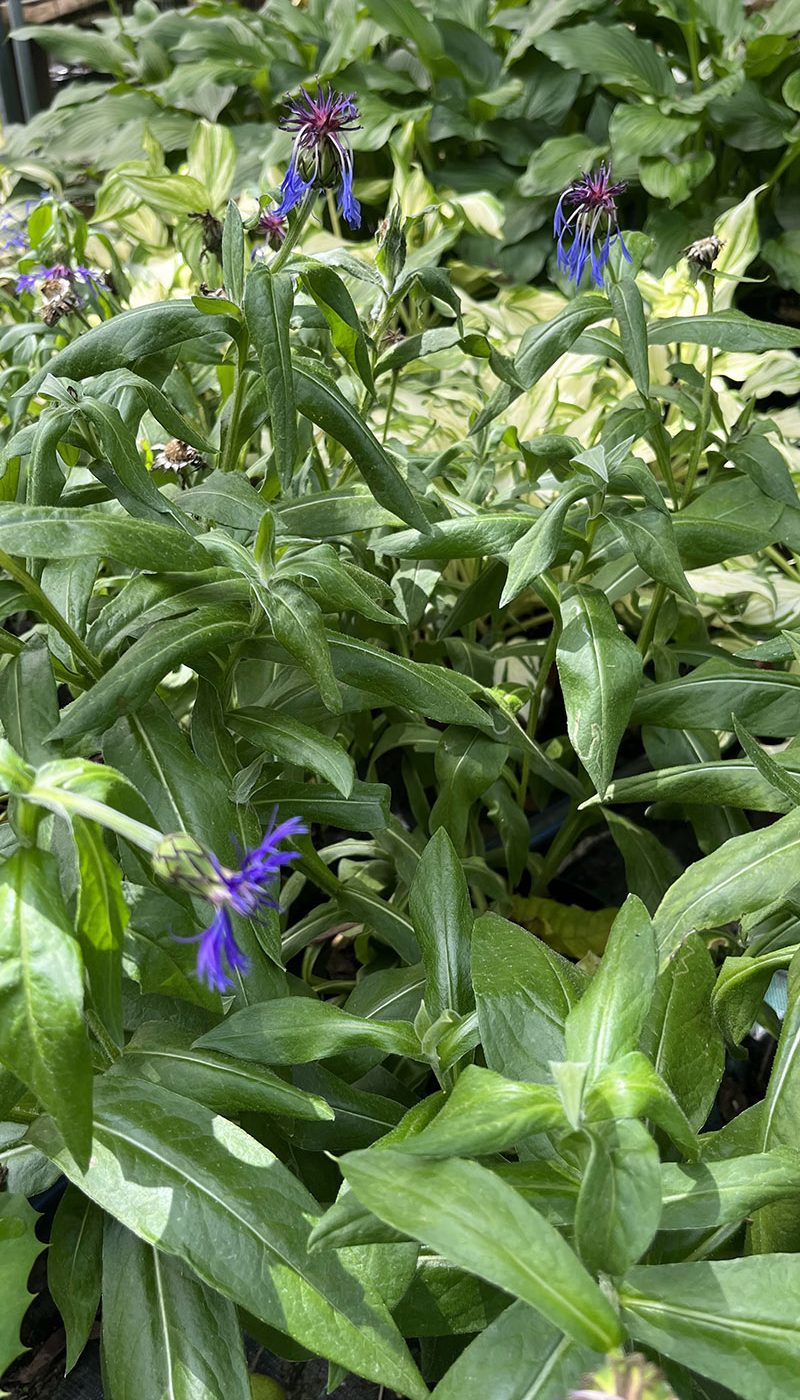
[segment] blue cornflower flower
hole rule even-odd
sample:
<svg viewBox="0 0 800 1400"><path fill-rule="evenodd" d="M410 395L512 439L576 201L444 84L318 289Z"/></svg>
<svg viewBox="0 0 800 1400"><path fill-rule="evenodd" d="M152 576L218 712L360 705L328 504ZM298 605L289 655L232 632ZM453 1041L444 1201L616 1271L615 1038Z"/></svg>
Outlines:
<svg viewBox="0 0 800 1400"><path fill-rule="evenodd" d="M554 234L558 240L557 262L560 269L579 285L586 262L590 261L593 280L598 287L603 286L603 270L608 261L610 248L615 239L619 239L621 250L627 261L631 259L618 226L616 200L627 188L625 181L613 183L611 169L603 161L596 171L582 174L570 184L559 199L554 218ZM572 211L565 215L565 205Z"/></svg>
<svg viewBox="0 0 800 1400"><path fill-rule="evenodd" d="M282 200L275 213L282 218L295 207L311 187L324 188L338 184L338 208L351 228L359 228L361 220L360 204L353 194L353 155L345 134L360 127L358 110L353 96L335 93L329 85L325 91L319 84L315 98L302 88L300 97L288 102L289 111L280 121L282 128L296 133L289 165L281 186Z"/></svg>
<svg viewBox="0 0 800 1400"><path fill-rule="evenodd" d="M277 849L282 842L308 830L298 818L290 818L277 826L272 822L257 847L242 854L239 870L224 867L216 856L183 832L163 839L153 856L154 871L161 877L207 899L216 910L211 923L200 933L177 941L198 943L197 975L211 990L226 992L233 984L230 972L248 970L248 960L236 942L230 913L255 918L263 909L279 907L270 892L282 868L296 858L299 851Z"/></svg>

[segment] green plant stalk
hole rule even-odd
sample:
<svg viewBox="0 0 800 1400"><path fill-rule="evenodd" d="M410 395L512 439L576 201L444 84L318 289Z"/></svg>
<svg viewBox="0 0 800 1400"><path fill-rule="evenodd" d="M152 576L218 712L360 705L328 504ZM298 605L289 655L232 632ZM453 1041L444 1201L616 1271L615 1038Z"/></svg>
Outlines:
<svg viewBox="0 0 800 1400"><path fill-rule="evenodd" d="M163 840L162 833L108 806L99 800L78 792L60 788L35 785L28 793L22 795L23 799L48 809L78 815L95 822L151 855Z"/></svg>
<svg viewBox="0 0 800 1400"><path fill-rule="evenodd" d="M36 606L35 611L56 630L69 647L86 672L96 681L102 674L102 667L97 659L47 596L33 577L25 568L4 551L0 549L0 568L23 587Z"/></svg>
<svg viewBox="0 0 800 1400"><path fill-rule="evenodd" d="M101 1051L109 1066L114 1064L121 1056L121 1050L109 1035L100 1019L90 1007L86 1007L84 1013L85 1020L90 1031L99 1046Z"/></svg>
<svg viewBox="0 0 800 1400"><path fill-rule="evenodd" d="M236 380L231 402L231 410L228 421L223 454L221 462L221 469L226 472L236 470L238 454L237 447L238 429L244 398L246 374L247 345L245 340L239 342L238 350Z"/></svg>
<svg viewBox="0 0 800 1400"><path fill-rule="evenodd" d="M527 736L532 739L535 737L544 690L555 656L560 630L558 622L554 619L552 629L544 650L535 684L530 698L526 729ZM524 810L526 802L530 772L530 757L527 751L523 754L521 767L518 794L518 805Z"/></svg>
<svg viewBox="0 0 800 1400"><path fill-rule="evenodd" d="M281 246L270 263L269 268L272 273L276 273L283 268L300 237L317 200L318 190L313 187L307 191L300 204L293 222Z"/></svg>
<svg viewBox="0 0 800 1400"><path fill-rule="evenodd" d="M667 586L659 582L655 587L650 607L646 615L637 640L637 647L644 659L647 655L654 635L659 613L668 593Z"/></svg>
<svg viewBox="0 0 800 1400"><path fill-rule="evenodd" d="M692 444L691 454L680 503L681 508L687 504L693 491L702 454L706 444L706 439L711 413L712 380L713 370L713 346L707 348L700 416ZM714 302L714 293L713 276L709 273L704 276L706 285L707 311L709 315L713 312Z"/></svg>

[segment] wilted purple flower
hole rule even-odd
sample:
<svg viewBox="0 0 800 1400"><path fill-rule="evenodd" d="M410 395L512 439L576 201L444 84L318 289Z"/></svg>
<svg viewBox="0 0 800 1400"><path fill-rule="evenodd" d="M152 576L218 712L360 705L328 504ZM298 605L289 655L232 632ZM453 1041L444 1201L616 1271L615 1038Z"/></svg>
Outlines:
<svg viewBox="0 0 800 1400"><path fill-rule="evenodd" d="M618 226L616 200L627 188L625 182L612 182L611 167L602 162L598 169L590 173L583 173L569 185L559 199L554 218L554 233L558 240L557 260L559 268L578 284L586 264L590 260L593 279L597 286L603 286L603 269L608 261L611 244L618 238L625 259L632 261ZM565 206L572 211L565 215Z"/></svg>
<svg viewBox="0 0 800 1400"><path fill-rule="evenodd" d="M319 84L315 98L302 88L300 97L288 102L289 112L280 120L282 128L296 133L289 165L281 187L283 198L275 214L282 217L298 204L311 187L324 188L338 184L338 208L351 228L359 228L361 220L360 204L353 194L353 159L346 133L359 128L358 111L353 96L335 93L329 85L325 91Z"/></svg>
<svg viewBox="0 0 800 1400"><path fill-rule="evenodd" d="M286 225L285 218L276 210L269 210L265 209L261 213L258 220L258 227L265 235L265 241L268 246L274 249L279 248L284 241L286 234Z"/></svg>
<svg viewBox="0 0 800 1400"><path fill-rule="evenodd" d="M296 858L299 853L293 850L278 850L281 842L306 832L307 828L298 818L291 818L276 826L272 822L258 847L243 854L238 870L223 866L216 856L184 833L164 838L154 854L152 867L159 876L209 900L215 911L211 924L200 933L178 941L199 943L196 974L210 989L223 992L233 985L230 973L235 970L246 972L248 960L236 943L231 918L231 912L247 917L257 916L264 909L278 907L271 890L282 867Z"/></svg>

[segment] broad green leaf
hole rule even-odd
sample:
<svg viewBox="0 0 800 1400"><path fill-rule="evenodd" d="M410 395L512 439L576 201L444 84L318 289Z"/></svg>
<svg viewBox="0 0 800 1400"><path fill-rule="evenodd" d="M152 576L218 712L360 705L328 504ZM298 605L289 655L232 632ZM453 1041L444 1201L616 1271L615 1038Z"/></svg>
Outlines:
<svg viewBox="0 0 800 1400"><path fill-rule="evenodd" d="M208 567L209 557L203 547L188 535L170 526L124 518L118 518L86 508L34 507L3 503L0 507L0 548L13 554L48 559L82 558L89 554L111 558L133 567L160 572L168 563L170 570L193 570Z"/></svg>
<svg viewBox="0 0 800 1400"><path fill-rule="evenodd" d="M2 1375L25 1349L20 1340L20 1326L33 1298L27 1287L28 1277L36 1259L44 1247L34 1231L38 1216L24 1196L5 1191L0 1194L0 1293L4 1302L0 1316L0 1375Z"/></svg>
<svg viewBox="0 0 800 1400"><path fill-rule="evenodd" d="M473 804L499 777L508 756L508 747L474 731L451 726L446 729L437 746L435 757L435 766L438 794L431 813L430 830L434 832L442 828L447 831L458 851L464 850L470 813Z"/></svg>
<svg viewBox="0 0 800 1400"><path fill-rule="evenodd" d="M557 1091L551 1086L511 1081L489 1070L474 1066L467 1066L457 1080L455 1086L437 1115L429 1125L403 1142L402 1150L416 1156L443 1158L462 1156L486 1156L505 1151L531 1134L568 1126Z"/></svg>
<svg viewBox="0 0 800 1400"><path fill-rule="evenodd" d="M228 294L236 304L241 303L244 287L245 240L241 216L235 203L231 200L228 205L223 226L222 253L224 283ZM229 137L228 128L219 128Z"/></svg>
<svg viewBox="0 0 800 1400"><path fill-rule="evenodd" d="M45 639L34 634L19 654L8 661L0 676L0 716L6 736L18 762L22 759L33 765L39 765L54 757L57 750L49 738L59 718L58 694L51 660Z"/></svg>
<svg viewBox="0 0 800 1400"><path fill-rule="evenodd" d="M508 557L508 574L500 599L500 606L504 607L550 567L557 555L566 518L570 508L579 497L585 494L585 488L581 486L564 492L550 505L546 508L527 532L513 544Z"/></svg>
<svg viewBox="0 0 800 1400"><path fill-rule="evenodd" d="M351 881L340 890L338 901L342 912L363 923L367 930L373 932L379 940L395 950L405 962L412 966L418 963L420 958L420 949L410 920L391 903L383 899L365 884L361 885L356 881Z"/></svg>
<svg viewBox="0 0 800 1400"><path fill-rule="evenodd" d="M67 1343L66 1371L71 1370L83 1352L97 1314L101 1292L103 1214L91 1201L70 1184L59 1203L53 1222L48 1259L48 1287L63 1320Z"/></svg>
<svg viewBox="0 0 800 1400"><path fill-rule="evenodd" d="M749 1400L786 1400L795 1385L800 1332L795 1301L800 1283L800 1255L774 1254L770 1256L655 1266L640 1266L631 1270L619 1291L624 1319L634 1339L729 1387Z"/></svg>
<svg viewBox="0 0 800 1400"><path fill-rule="evenodd" d="M796 810L766 828L731 839L709 855L689 867L665 896L654 917L654 927L662 965L669 960L691 931L718 927L756 911L777 900L797 883L800 851L800 810Z"/></svg>
<svg viewBox="0 0 800 1400"><path fill-rule="evenodd" d="M503 1181L476 1163L455 1159L439 1163L411 1157L396 1149L348 1154L339 1163L353 1191L369 1209L395 1227L408 1233L453 1262L522 1299L580 1343L605 1351L622 1339L614 1310L554 1228Z"/></svg>
<svg viewBox="0 0 800 1400"><path fill-rule="evenodd" d="M224 205L230 191L235 172L237 156L236 146L231 129L227 126L201 118L195 123L187 153L188 174L199 182L204 191L204 203L193 207L199 210L208 207L214 210ZM227 289L233 294L234 288L226 281Z"/></svg>
<svg viewBox="0 0 800 1400"><path fill-rule="evenodd" d="M445 326L426 330L404 338L384 352L375 365L375 377L401 369L404 365L458 345L462 340L462 334L458 327Z"/></svg>
<svg viewBox="0 0 800 1400"><path fill-rule="evenodd" d="M650 40L639 36L624 25L607 25L592 20L573 28L561 28L539 36L535 46L565 68L575 68L603 83L622 86L630 90L638 97L643 92L659 97L668 96L674 89L674 80L668 64ZM565 172L565 184L572 174L580 173L577 169L573 172Z"/></svg>
<svg viewBox="0 0 800 1400"><path fill-rule="evenodd" d="M633 276L622 276L619 281L610 281L606 291L617 323L627 366L636 387L643 399L648 399L650 391L650 379L647 340L647 331L642 298ZM614 111L631 111L620 104ZM634 110L645 112L651 109L641 106Z"/></svg>
<svg viewBox="0 0 800 1400"><path fill-rule="evenodd" d="M609 124L609 136L616 164L643 157L672 154L677 151L686 137L691 135L699 128L697 117L665 115L654 105L649 105L639 102L628 104L620 102L613 109Z"/></svg>
<svg viewBox="0 0 800 1400"><path fill-rule="evenodd" d="M97 824L75 816L72 822L73 837L75 841L80 882L76 915L76 931L89 981L94 1008L112 1039L120 1047L123 1043L122 976L122 957L123 935L130 915L122 893L122 872L106 846L102 830Z"/></svg>
<svg viewBox="0 0 800 1400"><path fill-rule="evenodd" d="M264 498L258 494L245 477L237 473L214 470L199 483L181 494L181 504L190 514L217 524L256 533L265 515L269 513L270 508Z"/></svg>
<svg viewBox="0 0 800 1400"><path fill-rule="evenodd" d="M513 1079L542 1084L551 1083L550 1062L565 1059L564 1025L568 1012L582 991L586 979L573 964L553 952L532 934L490 912L476 919L472 938L472 976L484 1052L488 1066Z"/></svg>
<svg viewBox="0 0 800 1400"><path fill-rule="evenodd" d="M241 608L200 607L187 618L179 618L164 622L138 639L96 683L63 712L54 736L62 740L71 740L109 727L122 715L138 710L152 694L159 681L170 671L200 655L207 653L242 638L250 628L246 615Z"/></svg>
<svg viewBox="0 0 800 1400"><path fill-rule="evenodd" d="M193 1099L216 1112L236 1114L242 1111L279 1114L309 1120L330 1120L334 1113L323 1100L298 1088L255 1063L236 1055L227 1055L193 1046L193 1033L166 1023L148 1022L135 1033L126 1046L124 1056L115 1066L114 1073L128 1073Z"/></svg>
<svg viewBox="0 0 800 1400"><path fill-rule="evenodd" d="M305 286L324 315L329 327L334 347L357 374L368 389L374 393L374 387L369 350L356 309L344 283L334 270L323 263L308 260L303 263L302 279Z"/></svg>
<svg viewBox="0 0 800 1400"><path fill-rule="evenodd" d="M679 316L650 321L649 342L653 345L664 345L679 342L712 346L725 351L738 352L759 352L774 349L791 349L800 345L800 332L787 327L756 320L735 309L725 309L702 315Z"/></svg>
<svg viewBox="0 0 800 1400"><path fill-rule="evenodd" d="M797 718L800 701L800 677L793 674L729 666L727 662L711 660L688 675L643 688L632 711L636 723L663 725L670 728L702 728L722 731L733 727L734 715L750 732L767 737L793 737L797 732Z"/></svg>
<svg viewBox="0 0 800 1400"><path fill-rule="evenodd" d="M317 1353L417 1400L425 1400L426 1392L402 1340L381 1304L371 1297L345 1263L330 1252L313 1256L306 1249L311 1220L319 1213L314 1199L270 1151L231 1123L181 1096L123 1077L106 1077L96 1085L94 1142L91 1164L84 1173L64 1146L51 1120L39 1120L35 1140L88 1196L146 1242L188 1265L204 1283Z"/></svg>
<svg viewBox="0 0 800 1400"><path fill-rule="evenodd" d="M736 736L747 757L763 779L773 787L793 806L800 806L800 781L794 778L789 770L775 761L773 757L760 747L735 714L733 715L733 725Z"/></svg>
<svg viewBox="0 0 800 1400"><path fill-rule="evenodd" d="M556 658L566 709L570 739L600 795L604 793L612 775L618 747L626 728L641 680L641 658L634 645L619 628L611 606L599 590L579 583L565 594L562 604L563 629L558 642Z"/></svg>
<svg viewBox="0 0 800 1400"><path fill-rule="evenodd" d="M661 1170L662 1212L660 1226L664 1230L704 1230L738 1222L769 1203L797 1197L800 1192L800 1154L790 1148L774 1148L767 1152L743 1155L720 1161L710 1161L697 1165L662 1163Z"/></svg>
<svg viewBox="0 0 800 1400"><path fill-rule="evenodd" d="M265 386L271 425L273 448L279 473L285 484L290 480L297 449L297 430L294 385L289 334L289 324L294 302L292 278L287 272L272 274L265 265L250 271L245 283L243 307L248 331L257 353Z"/></svg>
<svg viewBox="0 0 800 1400"><path fill-rule="evenodd" d="M724 1044L712 1011L712 997L715 987L715 968L705 943L697 934L689 934L672 960L662 969L656 982L654 998L642 1033L640 1046L677 1099L693 1128L699 1131L705 1122L717 1092L724 1068Z"/></svg>
<svg viewBox="0 0 800 1400"><path fill-rule="evenodd" d="M294 366L295 397L299 411L345 448L357 466L376 501L404 521L423 531L427 531L427 520L416 497L377 439L321 367L310 361L296 360Z"/></svg>
<svg viewBox="0 0 800 1400"><path fill-rule="evenodd" d="M690 603L695 601L695 595L684 573L671 518L660 510L647 507L639 510L613 516L613 524L619 530L637 562L649 577L663 583Z"/></svg>
<svg viewBox="0 0 800 1400"><path fill-rule="evenodd" d="M222 1023L195 1042L196 1049L215 1051L260 1063L279 1065L308 1063L359 1048L376 1048L386 1054L419 1055L419 1043L411 1026L401 1021L381 1021L353 1016L331 1003L305 997L291 997L272 1002L262 1002L228 1016Z"/></svg>
<svg viewBox="0 0 800 1400"><path fill-rule="evenodd" d="M250 1400L251 1394L240 1327L234 1304L203 1283L183 1261L162 1253L115 1220L106 1225L103 1244L103 1374L108 1400L133 1400L146 1395L154 1400L215 1400L222 1394L231 1400Z"/></svg>
<svg viewBox="0 0 800 1400"><path fill-rule="evenodd" d="M591 325L610 315L610 307L605 297L596 292L589 292L580 295L566 305L562 311L551 321L531 327L524 335L514 359L514 368L522 389L530 389L559 358L571 348L577 338Z"/></svg>
<svg viewBox="0 0 800 1400"><path fill-rule="evenodd" d="M383 27L390 36L399 36L412 42L425 63L432 66L443 56L442 40L438 29L411 0L370 0L367 7L370 17Z"/></svg>
<svg viewBox="0 0 800 1400"><path fill-rule="evenodd" d="M80 952L63 901L55 858L37 848L20 848L0 869L0 1061L27 1085L56 1120L78 1161L86 1162L90 1150L92 1079L89 1045L83 1019L83 976Z"/></svg>
<svg viewBox="0 0 800 1400"><path fill-rule="evenodd" d="M442 666L415 662L342 634L327 631L335 675L343 684L359 688L393 706L401 706L438 722L463 726L494 733L491 717L470 698L467 689L454 678L454 672Z"/></svg>
<svg viewBox="0 0 800 1400"><path fill-rule="evenodd" d="M542 142L533 152L523 173L517 183L518 193L524 198L556 194L565 187L565 171L578 171L590 168L598 157L603 154L603 148L582 132L561 136L556 136Z"/></svg>
<svg viewBox="0 0 800 1400"><path fill-rule="evenodd" d="M607 803L673 802L701 803L716 806L728 805L762 811L786 811L789 802L771 782L765 779L748 759L739 757L725 760L708 760L702 763L681 765L618 779L610 783L603 800ZM800 755L788 751L773 756L775 764L784 769L790 778L800 779ZM590 804L600 800L592 797Z"/></svg>
<svg viewBox="0 0 800 1400"><path fill-rule="evenodd" d="M136 199L158 214L159 218L166 216L183 216L203 211L209 202L207 193L202 184L191 175L154 174L150 175L145 174L123 173L121 177L125 187L133 194Z"/></svg>
<svg viewBox="0 0 800 1400"><path fill-rule="evenodd" d="M454 1265L440 1255L428 1255L421 1252L414 1280L394 1313L395 1320L405 1336L429 1337L461 1336L478 1332L498 1316L508 1305L508 1295L476 1275Z"/></svg>
<svg viewBox="0 0 800 1400"><path fill-rule="evenodd" d="M749 1034L759 1017L765 997L776 969L787 967L797 947L793 945L755 956L727 956L721 966L713 992L713 1014L727 1041L732 1045L738 1045Z"/></svg>
<svg viewBox="0 0 800 1400"><path fill-rule="evenodd" d="M429 533L413 530L398 531L375 541L373 548L378 555L386 554L407 559L445 560L498 555L504 558L513 544L528 532L536 521L533 514L495 510L459 516L432 523Z"/></svg>
<svg viewBox="0 0 800 1400"><path fill-rule="evenodd" d="M230 712L228 722L233 730L256 748L272 754L285 763L305 767L333 784L346 799L353 791L354 775L353 762L348 753L337 742L281 710L245 709Z"/></svg>
<svg viewBox="0 0 800 1400"><path fill-rule="evenodd" d="M596 1124L586 1132L586 1158L574 1216L575 1245L580 1258L590 1272L621 1276L644 1254L658 1229L661 1210L661 1182L658 1150L652 1137L642 1123L624 1119L615 1123Z"/></svg>
<svg viewBox="0 0 800 1400"><path fill-rule="evenodd" d="M117 410L105 402L86 395L81 400L80 417L88 422L99 451L92 451L90 455L98 459L89 467L131 515L158 523L176 523L192 532L196 529L181 509L159 490L141 458L133 431L128 427Z"/></svg>
<svg viewBox="0 0 800 1400"><path fill-rule="evenodd" d="M657 957L652 925L645 906L635 895L629 895L612 926L601 962L579 1002L570 1010L565 1023L566 1058L587 1064L592 1075L637 1047L654 993L657 969Z"/></svg>
<svg viewBox="0 0 800 1400"><path fill-rule="evenodd" d="M759 433L751 432L741 440L727 447L727 454L732 462L742 471L748 474L765 494L795 509L798 505L798 495L793 483L785 457L766 437Z"/></svg>
<svg viewBox="0 0 800 1400"><path fill-rule="evenodd" d="M96 73L108 73L123 79L130 69L132 56L127 46L107 33L101 33L95 30L68 24L48 23L39 25L34 24L18 27L19 38L32 40L68 63L88 64Z"/></svg>
<svg viewBox="0 0 800 1400"><path fill-rule="evenodd" d="M276 639L299 663L315 681L326 708L337 714L342 709L342 698L332 666L332 659L320 606L307 593L290 580L274 576L267 586L258 590L258 596L267 614Z"/></svg>
<svg viewBox="0 0 800 1400"><path fill-rule="evenodd" d="M579 1345L536 1313L525 1303L518 1301L507 1308L467 1345L433 1391L434 1400L485 1400L490 1394L493 1400L562 1400L569 1389L577 1386L596 1358L596 1353Z"/></svg>
<svg viewBox="0 0 800 1400"><path fill-rule="evenodd" d="M425 1006L433 1022L444 1010L462 1014L472 1009L474 1001L470 975L470 950L473 920L468 888L462 865L445 829L441 826L433 835L420 859L409 893L409 911L422 954L426 977L424 994Z"/></svg>

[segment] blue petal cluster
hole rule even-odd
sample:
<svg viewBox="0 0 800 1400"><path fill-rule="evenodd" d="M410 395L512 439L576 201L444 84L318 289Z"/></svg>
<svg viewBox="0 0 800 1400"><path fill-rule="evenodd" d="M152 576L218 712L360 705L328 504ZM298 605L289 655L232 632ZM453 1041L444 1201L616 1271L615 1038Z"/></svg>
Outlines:
<svg viewBox="0 0 800 1400"><path fill-rule="evenodd" d="M233 984L230 973L236 970L246 973L249 961L236 943L231 920L231 912L247 917L257 916L263 909L279 907L271 892L281 869L297 857L298 851L277 849L283 841L306 832L307 828L298 818L291 818L276 826L272 822L258 847L243 854L238 871L224 867L215 855L209 852L208 859L213 872L203 891L216 910L211 924L200 933L182 941L198 943L197 976L212 990L226 992Z"/></svg>
<svg viewBox="0 0 800 1400"><path fill-rule="evenodd" d="M57 264L49 267L43 265L31 272L22 274L18 277L15 288L17 294L34 291L39 284L51 279L66 281L72 284L78 281L88 285L98 285L102 283L103 279L101 275L82 265L72 268L64 264Z"/></svg>
<svg viewBox="0 0 800 1400"><path fill-rule="evenodd" d="M288 112L281 120L281 128L296 133L290 162L281 186L282 200L274 214L282 218L301 201L308 190L338 185L338 208L350 227L359 228L361 220L360 204L353 194L353 155L345 133L359 128L359 113L353 97L333 92L330 85L324 90L320 84L315 98L303 88L299 98L288 101Z"/></svg>
<svg viewBox="0 0 800 1400"><path fill-rule="evenodd" d="M590 264L593 280L598 287L603 287L603 270L608 261L611 245L618 238L624 258L632 261L618 226L616 200L627 189L625 182L613 182L611 168L602 162L598 169L590 173L585 172L570 184L561 196L555 211L554 234L557 239L557 266L579 285L587 260Z"/></svg>

